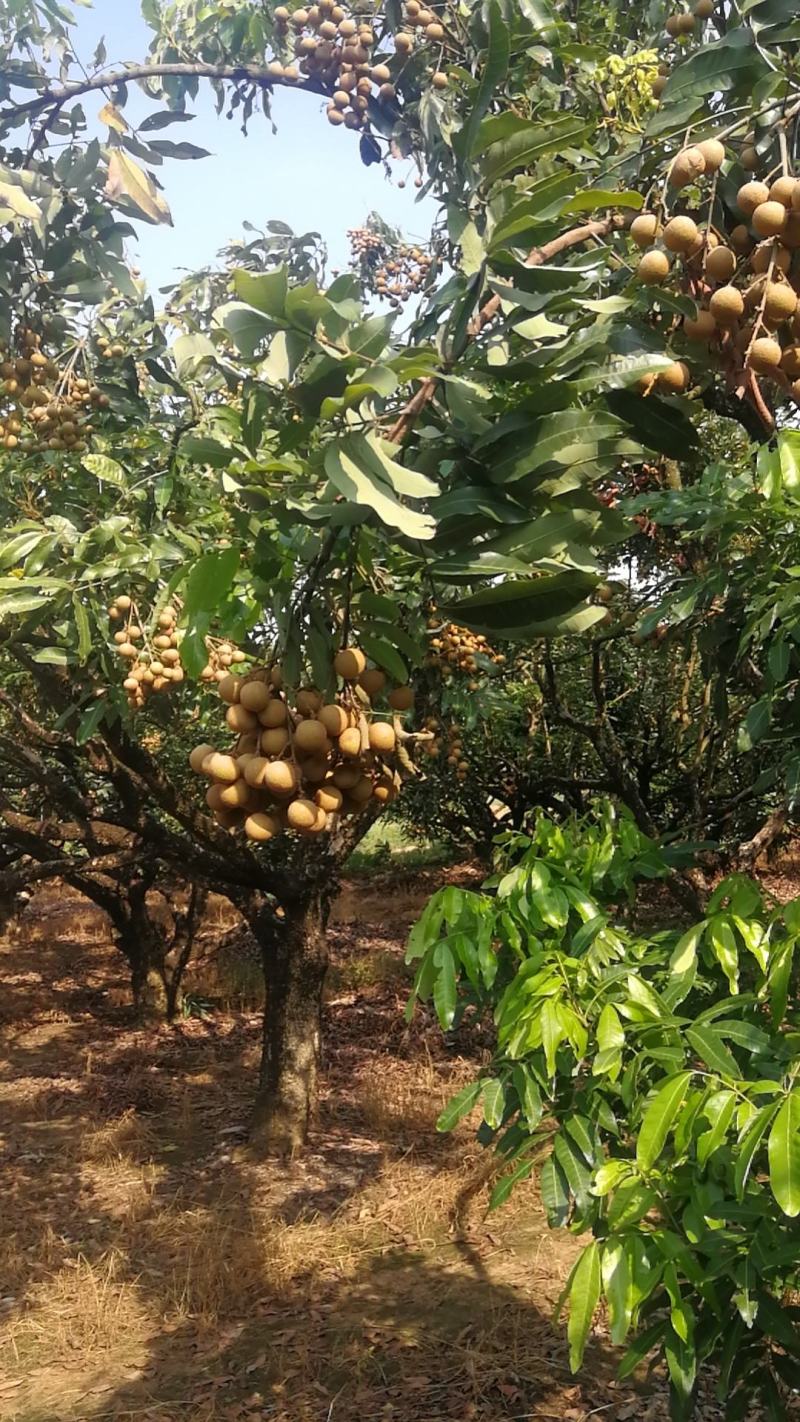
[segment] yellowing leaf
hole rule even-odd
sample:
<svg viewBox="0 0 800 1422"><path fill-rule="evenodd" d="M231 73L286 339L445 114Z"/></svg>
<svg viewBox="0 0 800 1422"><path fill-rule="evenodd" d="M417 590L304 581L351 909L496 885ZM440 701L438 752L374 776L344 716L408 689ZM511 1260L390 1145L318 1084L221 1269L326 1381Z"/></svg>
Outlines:
<svg viewBox="0 0 800 1422"><path fill-rule="evenodd" d="M169 209L150 176L119 149L113 149L109 157L108 178L105 193L112 199L127 198L145 219L154 223L173 225Z"/></svg>
<svg viewBox="0 0 800 1422"><path fill-rule="evenodd" d="M5 207L10 208L14 215L34 221L41 218L41 212L39 207L27 197L22 188L10 183L0 180L0 202Z"/></svg>
<svg viewBox="0 0 800 1422"><path fill-rule="evenodd" d="M98 119L108 127L113 129L120 133L124 133L128 131L129 127L124 117L118 108L111 103L107 103L98 113Z"/></svg>

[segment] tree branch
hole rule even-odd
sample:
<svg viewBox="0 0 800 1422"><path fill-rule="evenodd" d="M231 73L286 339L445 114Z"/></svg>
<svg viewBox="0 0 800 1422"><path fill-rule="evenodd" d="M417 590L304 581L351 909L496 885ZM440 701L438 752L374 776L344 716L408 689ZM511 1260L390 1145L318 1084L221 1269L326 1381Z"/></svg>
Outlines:
<svg viewBox="0 0 800 1422"><path fill-rule="evenodd" d="M203 63L174 63L133 64L63 84L51 83L34 98L24 103L9 105L0 116L0 131L28 115L34 117L51 107L53 111L48 120L48 125L66 103L88 93L159 77L195 77L246 82L268 90L278 87L288 87L318 94L326 94L325 88L312 78L295 80L271 73L267 67L251 64L231 65Z"/></svg>

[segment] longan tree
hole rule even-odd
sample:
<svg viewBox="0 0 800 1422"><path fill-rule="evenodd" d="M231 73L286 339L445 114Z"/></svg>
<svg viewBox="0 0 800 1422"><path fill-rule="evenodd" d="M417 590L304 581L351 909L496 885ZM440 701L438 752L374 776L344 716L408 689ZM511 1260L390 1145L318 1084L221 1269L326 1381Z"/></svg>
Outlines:
<svg viewBox="0 0 800 1422"><path fill-rule="evenodd" d="M263 1141L290 1149L304 1138L314 1091L326 904L342 853L423 761L426 730L412 716L414 672L427 652L430 611L490 642L538 641L605 625L609 610L595 597L610 550L628 530L596 494L612 476L654 460L696 458L698 434L691 396L736 417L755 439L767 438L793 400L793 337L795 38L771 2L740 12L701 3L659 37L648 8L500 3L453 8L450 4L268 6L252 3L142 7L154 36L149 56L118 67L78 63L66 10L17 0L1 16L0 217L9 236L0 253L5 368L2 419L8 521L0 611L8 649L29 656L40 695L80 743L100 742L110 752L109 776L153 799L147 832L229 883L262 933L270 982L265 1045ZM184 283L164 325L125 256L131 218L169 222L167 165L202 158L194 145L153 136L186 118L202 82L214 86L220 110L250 125L278 85L301 88L379 176L412 165L443 213L425 253L382 256L382 270L293 280L262 252L222 282ZM148 716L190 717L197 706L206 733L192 765L211 780L203 800L162 774L141 730ZM410 282L419 307L401 342L393 334L394 306ZM205 688L219 684L226 731L211 736ZM125 111L134 84L152 107L135 127ZM86 139L84 110L94 102L105 139ZM37 666L58 670L58 709ZM43 61L54 41L62 58L58 76ZM364 310L362 281L380 304Z"/></svg>

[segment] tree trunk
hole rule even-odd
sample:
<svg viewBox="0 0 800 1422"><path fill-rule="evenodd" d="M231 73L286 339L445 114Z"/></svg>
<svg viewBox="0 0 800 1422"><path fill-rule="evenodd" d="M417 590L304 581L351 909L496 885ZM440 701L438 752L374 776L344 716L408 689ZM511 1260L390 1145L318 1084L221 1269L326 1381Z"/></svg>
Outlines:
<svg viewBox="0 0 800 1422"><path fill-rule="evenodd" d="M282 918L266 907L250 922L261 947L266 987L262 1056L259 1083L251 1126L251 1144L261 1153L292 1155L305 1144L315 1106L320 1053L322 992L329 959L325 934L327 908L319 893L299 905L288 905Z"/></svg>
<svg viewBox="0 0 800 1422"><path fill-rule="evenodd" d="M134 1010L141 1016L165 1020L168 1016L169 1002L169 988L162 942L157 934L144 925L135 921L124 935L120 945L130 964L131 970L131 982Z"/></svg>

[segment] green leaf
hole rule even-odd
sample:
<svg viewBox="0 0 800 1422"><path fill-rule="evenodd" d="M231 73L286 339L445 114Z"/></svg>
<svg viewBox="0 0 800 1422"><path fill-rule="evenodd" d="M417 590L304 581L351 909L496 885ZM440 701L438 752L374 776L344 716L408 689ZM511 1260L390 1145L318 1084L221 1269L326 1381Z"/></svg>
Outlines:
<svg viewBox="0 0 800 1422"><path fill-rule="evenodd" d="M231 588L239 562L239 552L235 547L205 554L193 566L186 582L185 605L187 616L192 617L198 613L215 611Z"/></svg>
<svg viewBox="0 0 800 1422"><path fill-rule="evenodd" d="M516 169L529 167L540 158L550 153L557 153L565 147L580 142L587 130L585 124L579 119L567 116L555 116L547 125L526 124L507 138L491 144L486 151L481 165L484 183L491 184ZM481 136L478 151L483 151L484 144Z"/></svg>
<svg viewBox="0 0 800 1422"><path fill-rule="evenodd" d="M654 1348L662 1343L663 1337L668 1325L665 1320L661 1320L651 1326L638 1336L628 1349L619 1366L618 1373L619 1380L623 1380L630 1376Z"/></svg>
<svg viewBox="0 0 800 1422"><path fill-rule="evenodd" d="M454 956L446 942L439 942L433 951L433 960L437 971L433 991L434 1004L441 1029L446 1031L452 1027L455 1015L457 996L456 971Z"/></svg>
<svg viewBox="0 0 800 1422"><path fill-rule="evenodd" d="M779 1108L779 1103L771 1102L762 1107L749 1121L741 1137L734 1172L734 1186L737 1199L742 1200L749 1172L757 1149Z"/></svg>
<svg viewBox="0 0 800 1422"><path fill-rule="evenodd" d="M231 302L219 308L215 314L215 318L230 335L241 355L249 360L253 359L265 340L274 333L273 323L256 309L242 303Z"/></svg>
<svg viewBox="0 0 800 1422"><path fill-rule="evenodd" d="M503 1082L496 1078L491 1078L483 1083L483 1102L484 1118L488 1126L493 1130L498 1129L502 1123L505 1110L505 1088Z"/></svg>
<svg viewBox="0 0 800 1422"><path fill-rule="evenodd" d="M258 276L244 270L237 270L233 277L235 293L240 301L275 320L283 321L286 313L286 300L289 288L288 273L286 266L281 266L274 271Z"/></svg>
<svg viewBox="0 0 800 1422"><path fill-rule="evenodd" d="M682 1072L671 1078L658 1092L645 1113L637 1140L636 1159L639 1166L645 1170L651 1169L661 1154L670 1131L684 1103L692 1077L692 1072Z"/></svg>
<svg viewBox="0 0 800 1422"><path fill-rule="evenodd" d="M470 1083L455 1096L448 1103L437 1119L436 1128L439 1132L450 1132L472 1110L480 1096L483 1088L483 1082L479 1080Z"/></svg>
<svg viewBox="0 0 800 1422"><path fill-rule="evenodd" d="M577 610L597 584L596 574L570 569L562 573L546 574L534 579L520 579L491 585L463 600L447 604L443 609L456 621L486 634L523 636L525 640L532 640L541 635L547 635L541 628L549 629L561 618L566 618Z"/></svg>
<svg viewBox="0 0 800 1422"><path fill-rule="evenodd" d="M734 932L726 916L719 913L709 920L707 934L710 945L728 980L732 994L738 994L738 953Z"/></svg>
<svg viewBox="0 0 800 1422"><path fill-rule="evenodd" d="M615 1190L609 1207L608 1222L611 1229L617 1231L634 1224L644 1217L656 1204L657 1198L655 1191L646 1186L639 1180L631 1180L622 1184Z"/></svg>
<svg viewBox="0 0 800 1422"><path fill-rule="evenodd" d="M800 1215L800 1091L795 1089L788 1095L780 1108L771 1128L768 1145L770 1184L777 1203L786 1215L793 1218Z"/></svg>
<svg viewBox="0 0 800 1422"><path fill-rule="evenodd" d="M88 613L78 594L74 593L72 601L73 610L78 637L78 654L80 661L85 663L93 646L93 638Z"/></svg>
<svg viewBox="0 0 800 1422"><path fill-rule="evenodd" d="M723 1040L713 1028L705 1026L693 1026L686 1029L685 1035L694 1050L712 1071L720 1073L725 1076L737 1078L741 1075L738 1063L725 1046Z"/></svg>
<svg viewBox="0 0 800 1422"><path fill-rule="evenodd" d="M83 456L82 461L83 466L101 482L108 483L120 488L126 488L127 481L124 469L117 461L105 455L89 453Z"/></svg>
<svg viewBox="0 0 800 1422"><path fill-rule="evenodd" d="M744 720L739 729L737 740L737 747L740 752L746 752L750 750L762 739L769 729L772 710L772 700L771 696L765 696L750 707Z"/></svg>
<svg viewBox="0 0 800 1422"><path fill-rule="evenodd" d="M723 93L739 85L748 96L753 83L766 66L755 47L752 34L748 28L742 26L731 29L721 40L708 44L704 44L693 54L673 69L661 96L662 107L687 99L699 98L712 93Z"/></svg>
<svg viewBox="0 0 800 1422"><path fill-rule="evenodd" d="M504 80L508 69L510 54L510 33L497 0L491 0L488 9L488 46L485 60L479 68L480 84L472 102L467 122L456 140L457 149L464 156L471 155L482 120Z"/></svg>
<svg viewBox="0 0 800 1422"><path fill-rule="evenodd" d="M566 1181L562 1169L552 1154L542 1168L540 1179L540 1193L551 1227L561 1227L566 1224L569 1214L570 1199Z"/></svg>
<svg viewBox="0 0 800 1422"><path fill-rule="evenodd" d="M394 647L386 641L366 632L361 631L359 639L361 647L376 665L386 671L392 679L399 683L404 684L408 679L408 670L402 658Z"/></svg>
<svg viewBox="0 0 800 1422"><path fill-rule="evenodd" d="M629 1256L625 1240L618 1237L612 1237L603 1244L601 1267L603 1292L608 1304L611 1336L612 1342L617 1346L623 1344L631 1323L633 1303L630 1286Z"/></svg>
<svg viewBox="0 0 800 1422"><path fill-rule="evenodd" d="M584 1250L574 1274L569 1294L570 1308L568 1330L570 1368L573 1373L580 1368L596 1308L600 1298L601 1280L600 1247L596 1239Z"/></svg>
<svg viewBox="0 0 800 1422"><path fill-rule="evenodd" d="M346 436L338 441L329 443L325 452L324 462L326 475L337 490L354 503L365 505L373 510L384 524L397 529L407 537L420 540L428 540L434 536L436 529L435 521L429 516L410 509L400 501L390 484L385 482L376 471L372 459L365 454L364 443L358 436Z"/></svg>
<svg viewBox="0 0 800 1422"><path fill-rule="evenodd" d="M562 210L566 214L579 213L608 208L624 208L638 211L644 206L644 197L640 193L630 190L618 191L595 188L588 188L580 192L566 204Z"/></svg>

